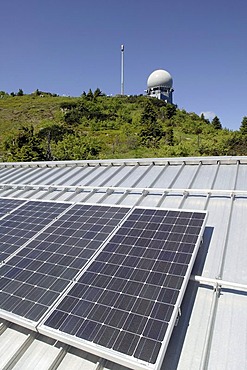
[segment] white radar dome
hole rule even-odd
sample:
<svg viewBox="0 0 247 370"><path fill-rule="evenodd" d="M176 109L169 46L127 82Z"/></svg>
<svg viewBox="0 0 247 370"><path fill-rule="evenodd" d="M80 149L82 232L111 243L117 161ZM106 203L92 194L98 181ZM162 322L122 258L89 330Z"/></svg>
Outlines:
<svg viewBox="0 0 247 370"><path fill-rule="evenodd" d="M173 82L173 80L169 72L159 69L161 70L156 70L152 72L148 78L147 83L148 90L155 87L162 86L170 88L172 88Z"/></svg>

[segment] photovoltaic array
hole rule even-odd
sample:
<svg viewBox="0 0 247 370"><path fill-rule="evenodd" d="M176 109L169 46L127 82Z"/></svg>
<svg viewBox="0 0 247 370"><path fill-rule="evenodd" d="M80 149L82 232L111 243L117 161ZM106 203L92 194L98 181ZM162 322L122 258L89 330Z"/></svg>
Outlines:
<svg viewBox="0 0 247 370"><path fill-rule="evenodd" d="M68 343L93 352L123 364L140 367L149 364L155 369L167 344L190 274L205 225L206 213L193 211L134 208L114 206L63 203L40 201L29 201L1 198L0 203L0 274L0 315L16 322L20 322L41 332Z"/></svg>
<svg viewBox="0 0 247 370"><path fill-rule="evenodd" d="M172 319L176 313L175 307L182 298L186 284L188 280L201 236L206 214L202 212L176 211L135 208L91 264L44 323L44 327L51 328L53 333L63 333L79 343L82 349L84 343L92 344L92 349L95 353L95 344L105 349L109 356L113 352L127 357L132 361L140 361L155 364L166 336L172 325Z"/></svg>
<svg viewBox="0 0 247 370"><path fill-rule="evenodd" d="M84 266L130 209L127 208L83 205L75 205L47 227L10 259L0 270L0 309L13 313L29 320L37 322ZM0 227L6 228L8 222L8 227L16 232L16 237L12 243L13 247L10 252L15 248L30 238L53 218L69 206L64 204L47 202L31 202L15 212L10 219L5 219L5 223L0 223Z"/></svg>

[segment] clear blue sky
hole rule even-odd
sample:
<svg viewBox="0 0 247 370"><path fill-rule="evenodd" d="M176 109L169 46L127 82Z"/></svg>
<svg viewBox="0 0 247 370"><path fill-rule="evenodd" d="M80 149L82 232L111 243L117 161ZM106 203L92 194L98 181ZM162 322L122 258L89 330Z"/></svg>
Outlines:
<svg viewBox="0 0 247 370"><path fill-rule="evenodd" d="M30 93L37 89L62 95L79 96L83 91L94 90L98 87L105 93L114 95L120 92L120 45L125 44L125 94L142 94L146 88L146 82L149 75L155 69L164 69L170 72L174 81L174 103L190 112L208 112L219 117L223 126L234 130L239 128L243 117L247 115L247 0L209 0L205 1L195 0L76 0L13 0L2 1L0 13L0 45L1 49L0 68L0 89L9 93L21 89L26 93Z"/></svg>

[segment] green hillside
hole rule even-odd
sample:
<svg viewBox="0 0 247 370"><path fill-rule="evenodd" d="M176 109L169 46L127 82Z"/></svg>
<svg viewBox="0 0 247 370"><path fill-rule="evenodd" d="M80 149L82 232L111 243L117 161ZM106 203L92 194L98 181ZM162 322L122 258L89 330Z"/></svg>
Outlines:
<svg viewBox="0 0 247 370"><path fill-rule="evenodd" d="M211 123L207 120L193 113L189 113L159 100L142 96L122 96L110 97L104 96L98 88L94 93L90 91L77 98L63 97L37 91L30 95L21 94L13 96L0 92L0 161L64 160L75 159L88 159L154 157L217 155L247 155L246 117L244 117L240 131L230 131L222 128L219 119L215 118Z"/></svg>

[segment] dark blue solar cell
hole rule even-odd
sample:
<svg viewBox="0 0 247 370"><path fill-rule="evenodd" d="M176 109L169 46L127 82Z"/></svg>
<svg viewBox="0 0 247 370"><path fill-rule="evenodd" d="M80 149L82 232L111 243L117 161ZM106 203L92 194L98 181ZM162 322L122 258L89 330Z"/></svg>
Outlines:
<svg viewBox="0 0 247 370"><path fill-rule="evenodd" d="M150 300L145 299L141 298L138 298L135 302L132 309L133 312L142 316L149 316L153 308L153 302Z"/></svg>
<svg viewBox="0 0 247 370"><path fill-rule="evenodd" d="M161 343L156 340L153 340L148 338L142 337L138 343L138 344L134 353L134 356L139 359L141 359L146 362L154 364L156 361L159 351L160 351Z"/></svg>
<svg viewBox="0 0 247 370"><path fill-rule="evenodd" d="M78 321L78 317L73 315L68 315L70 316L67 316L63 322L62 321L61 327L64 332L68 332L68 331L73 333L74 334L76 333L84 321L83 319L79 320Z"/></svg>
<svg viewBox="0 0 247 370"><path fill-rule="evenodd" d="M105 293L103 294L101 294L98 299L98 303L105 305L113 306L115 302L116 302L119 297L119 293L113 291L107 290L103 292Z"/></svg>
<svg viewBox="0 0 247 370"><path fill-rule="evenodd" d="M157 297L157 301L164 303L171 304L169 305L174 305L177 299L179 292L179 290L170 289L168 288L161 288Z"/></svg>
<svg viewBox="0 0 247 370"><path fill-rule="evenodd" d="M136 347L137 344L139 339L139 336L132 333L127 332L122 330L121 335L122 336L118 336L114 344L113 349L120 352L124 353L128 355L131 355Z"/></svg>
<svg viewBox="0 0 247 370"><path fill-rule="evenodd" d="M84 298L89 301L94 301L99 298L102 294L103 293L103 289L98 287L92 286L94 287L92 287L86 291L83 298Z"/></svg>
<svg viewBox="0 0 247 370"><path fill-rule="evenodd" d="M191 257L191 255L189 254L184 253L180 253L176 255L174 259L174 262L177 263L186 264L188 265L190 261Z"/></svg>
<svg viewBox="0 0 247 370"><path fill-rule="evenodd" d="M67 296L67 298L66 296L60 306L60 309L63 311L69 311L75 306L78 301L78 298L76 298L72 296Z"/></svg>
<svg viewBox="0 0 247 370"><path fill-rule="evenodd" d="M91 302L86 300L81 300L72 308L71 313L77 316L82 318L86 318L94 306L94 303Z"/></svg>
<svg viewBox="0 0 247 370"><path fill-rule="evenodd" d="M169 288L176 289L180 289L182 285L183 279L183 277L181 277L173 275L167 275L167 277L165 279L163 286L167 286Z"/></svg>
<svg viewBox="0 0 247 370"><path fill-rule="evenodd" d="M123 293L127 293L125 294L121 294L116 300L114 304L114 308L115 307L118 309L128 311L128 310L130 311L133 306L134 302L135 304L136 299L135 297L130 295L128 291Z"/></svg>
<svg viewBox="0 0 247 370"><path fill-rule="evenodd" d="M128 313L127 312L120 309L116 309L115 307L115 309L111 311L109 315L107 316L105 320L105 324L116 328L118 329L122 328L128 317Z"/></svg>
<svg viewBox="0 0 247 370"><path fill-rule="evenodd" d="M57 310L53 312L53 316L48 318L46 322L47 324L48 325L54 328L54 329L58 329L59 327L63 322L66 318L67 317L67 313L60 311Z"/></svg>
<svg viewBox="0 0 247 370"><path fill-rule="evenodd" d="M115 329L112 327L104 325L102 328L102 330L98 332L95 337L95 340L99 345L104 346L107 348L111 348L113 345L117 337L119 332Z"/></svg>
<svg viewBox="0 0 247 370"><path fill-rule="evenodd" d="M150 248L148 248L143 251L142 258L149 259L153 260L159 258L160 253L160 249L155 249L158 248L159 247L155 245L155 242L151 243L149 243L153 245L153 247L157 247L155 248L149 249Z"/></svg>
<svg viewBox="0 0 247 370"><path fill-rule="evenodd" d="M141 335L139 334L143 333L146 324L146 320L144 316L136 313L130 313L127 318L123 326L123 330L136 334Z"/></svg>
<svg viewBox="0 0 247 370"><path fill-rule="evenodd" d="M91 341L93 341L94 338L97 334L101 327L101 324L95 322L90 320L86 320L88 321L84 321L76 334L77 335L84 339ZM69 329L70 331L70 328Z"/></svg>
<svg viewBox="0 0 247 370"><path fill-rule="evenodd" d="M147 279L150 273L150 271L138 269L134 269L134 271L132 268L131 278L130 276L131 280L138 282L145 282Z"/></svg>
<svg viewBox="0 0 247 370"><path fill-rule="evenodd" d="M176 253L174 252L169 251L165 250L164 250L160 252L157 259L160 261L164 261L171 262L173 261L176 255Z"/></svg>
<svg viewBox="0 0 247 370"><path fill-rule="evenodd" d="M129 280L131 281L126 282L122 287L122 292L128 294L128 295L132 295L136 296L140 290L143 284L143 281L142 283Z"/></svg>
<svg viewBox="0 0 247 370"><path fill-rule="evenodd" d="M185 276L187 269L187 264L175 263L173 263L170 267L169 272L170 274L180 276Z"/></svg>
<svg viewBox="0 0 247 370"><path fill-rule="evenodd" d="M168 323L167 322L163 322L159 320L151 319L150 318L146 324L145 329L143 332L144 337L152 339L158 341L162 341L166 332L168 325Z"/></svg>

